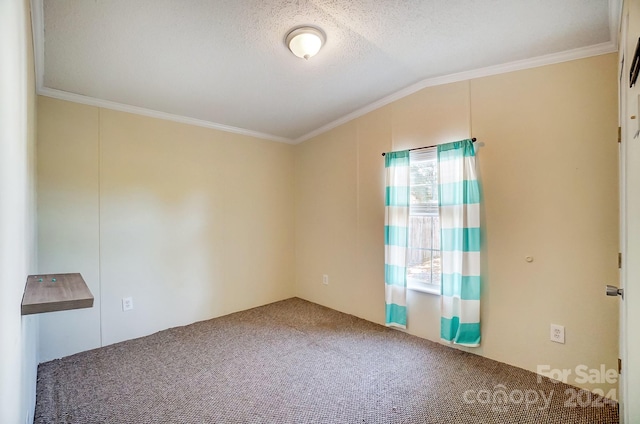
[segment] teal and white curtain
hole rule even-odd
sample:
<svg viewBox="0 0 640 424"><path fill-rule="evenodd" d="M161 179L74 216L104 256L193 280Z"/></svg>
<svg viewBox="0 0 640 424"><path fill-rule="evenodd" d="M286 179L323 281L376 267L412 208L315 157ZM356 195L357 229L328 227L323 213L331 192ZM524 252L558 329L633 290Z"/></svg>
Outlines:
<svg viewBox="0 0 640 424"><path fill-rule="evenodd" d="M480 192L476 174L474 146L470 139L437 146L439 183L438 187L441 234L441 339L447 342L473 347L480 346ZM385 207L385 285L386 325L406 328L407 321L406 290L407 283L406 264L409 228L410 184L410 155L408 150L385 153L386 182Z"/></svg>
<svg viewBox="0 0 640 424"><path fill-rule="evenodd" d="M470 139L438 146L439 198L439 210L441 230L442 301L441 338L447 342L473 347L480 346L480 192L476 174L474 145Z"/></svg>
<svg viewBox="0 0 640 424"><path fill-rule="evenodd" d="M385 292L386 314L386 325L406 328L406 287L407 283L406 272L406 254L408 239L410 181L409 180L409 150L405 151L392 152L385 154L386 183L385 206Z"/></svg>

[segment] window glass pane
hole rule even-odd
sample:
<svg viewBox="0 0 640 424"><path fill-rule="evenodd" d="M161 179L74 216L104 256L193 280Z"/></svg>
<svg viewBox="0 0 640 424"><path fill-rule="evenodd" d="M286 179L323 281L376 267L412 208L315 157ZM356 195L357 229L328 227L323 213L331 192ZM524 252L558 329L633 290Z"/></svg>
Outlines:
<svg viewBox="0 0 640 424"><path fill-rule="evenodd" d="M438 219L437 217L421 215L409 216L409 234L410 238L407 246L415 248L432 249L432 243L433 221Z"/></svg>
<svg viewBox="0 0 640 424"><path fill-rule="evenodd" d="M428 160L411 162L410 173L411 197L411 205L436 204L436 206L438 201L437 182L437 164L435 160Z"/></svg>
<svg viewBox="0 0 640 424"><path fill-rule="evenodd" d="M439 215L438 217L437 215L432 217L433 229L433 238L432 249L437 250L439 255L440 253L441 246L440 243L440 236L441 238L440 229Z"/></svg>
<svg viewBox="0 0 640 424"><path fill-rule="evenodd" d="M439 285L441 281L441 254L440 250L433 250L432 269L431 267L433 277L432 280L433 280L433 284L437 284Z"/></svg>
<svg viewBox="0 0 640 424"><path fill-rule="evenodd" d="M426 284L440 284L440 259L441 255L439 247L435 247L436 241L439 245L439 218L435 216L418 215L409 217L409 248L407 251L407 277L411 279L415 282Z"/></svg>
<svg viewBox="0 0 640 424"><path fill-rule="evenodd" d="M411 153L410 180L410 189L411 195L409 225L409 238L407 254L407 277L410 283L416 284L422 284L439 287L441 282L440 227L438 213L438 173L435 149L425 149Z"/></svg>
<svg viewBox="0 0 640 424"><path fill-rule="evenodd" d="M411 279L415 282L426 284L432 284L432 271L431 273L432 263L431 257L432 251L430 250L414 249L408 249L407 254L408 254L407 263L408 261L407 273L407 277ZM439 284L439 280L435 283Z"/></svg>

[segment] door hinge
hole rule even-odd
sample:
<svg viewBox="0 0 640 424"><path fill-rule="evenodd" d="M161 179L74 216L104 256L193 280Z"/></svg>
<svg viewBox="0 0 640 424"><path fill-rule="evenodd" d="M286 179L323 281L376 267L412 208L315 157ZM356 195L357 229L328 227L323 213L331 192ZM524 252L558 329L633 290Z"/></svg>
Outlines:
<svg viewBox="0 0 640 424"><path fill-rule="evenodd" d="M622 361L619 357L618 359L618 373L621 374L622 368Z"/></svg>
<svg viewBox="0 0 640 424"><path fill-rule="evenodd" d="M618 127L618 131L617 138L618 143L621 143L622 138L621 135L621 127Z"/></svg>
<svg viewBox="0 0 640 424"><path fill-rule="evenodd" d="M618 256L618 268L621 269L622 263L622 255L619 251Z"/></svg>

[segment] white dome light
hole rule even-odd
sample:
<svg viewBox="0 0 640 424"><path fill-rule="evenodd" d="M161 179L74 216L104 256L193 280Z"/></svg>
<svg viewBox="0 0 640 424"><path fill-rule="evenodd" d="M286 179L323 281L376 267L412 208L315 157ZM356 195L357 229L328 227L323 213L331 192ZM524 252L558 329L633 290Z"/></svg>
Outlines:
<svg viewBox="0 0 640 424"><path fill-rule="evenodd" d="M301 58L308 59L317 54L323 45L326 39L324 34L321 30L311 27L298 27L289 32L286 38L286 44L293 54Z"/></svg>

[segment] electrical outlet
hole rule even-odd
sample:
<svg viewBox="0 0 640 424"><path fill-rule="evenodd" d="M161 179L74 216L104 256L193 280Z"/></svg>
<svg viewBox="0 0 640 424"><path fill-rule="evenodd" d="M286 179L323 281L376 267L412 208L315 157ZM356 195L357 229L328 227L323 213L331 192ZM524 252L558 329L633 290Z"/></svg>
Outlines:
<svg viewBox="0 0 640 424"><path fill-rule="evenodd" d="M553 324L551 324L550 329L550 339L551 341L564 344L565 342L565 330L564 326Z"/></svg>
<svg viewBox="0 0 640 424"><path fill-rule="evenodd" d="M328 285L329 283L329 276L326 274L324 274L322 278L322 282L324 285Z"/></svg>
<svg viewBox="0 0 640 424"><path fill-rule="evenodd" d="M122 310L125 311L132 310L133 308L133 301L132 297L125 297L127 298L122 298Z"/></svg>

